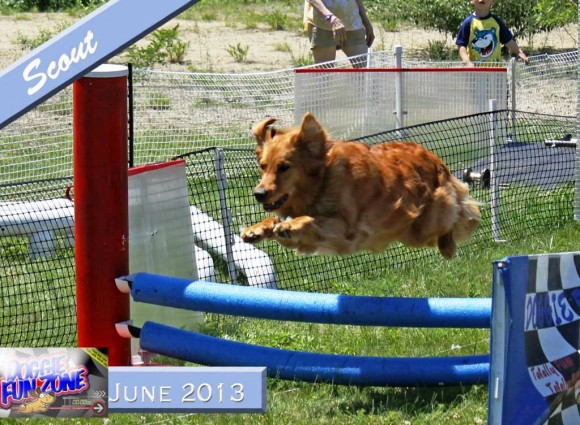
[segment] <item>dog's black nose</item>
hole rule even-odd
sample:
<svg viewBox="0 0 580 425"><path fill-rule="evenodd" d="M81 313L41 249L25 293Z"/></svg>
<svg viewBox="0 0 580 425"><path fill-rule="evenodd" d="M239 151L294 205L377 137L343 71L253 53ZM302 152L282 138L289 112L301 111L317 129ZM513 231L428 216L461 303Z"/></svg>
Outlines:
<svg viewBox="0 0 580 425"><path fill-rule="evenodd" d="M267 197L268 193L265 189L261 188L256 188L253 193L256 200L261 203L265 201Z"/></svg>

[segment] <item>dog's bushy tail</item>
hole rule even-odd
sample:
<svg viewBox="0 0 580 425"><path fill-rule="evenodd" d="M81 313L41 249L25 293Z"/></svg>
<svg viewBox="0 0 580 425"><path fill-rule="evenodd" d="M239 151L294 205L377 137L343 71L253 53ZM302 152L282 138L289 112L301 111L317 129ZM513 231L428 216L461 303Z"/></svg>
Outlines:
<svg viewBox="0 0 580 425"><path fill-rule="evenodd" d="M458 208L456 218L450 230L437 238L437 246L442 256L447 259L452 259L455 255L457 247L457 243L468 240L476 230L481 220L481 215L479 209L480 203L476 201L469 196L469 189L467 185L452 176L451 182L455 190L455 197Z"/></svg>
<svg viewBox="0 0 580 425"><path fill-rule="evenodd" d="M471 237L476 230L481 220L481 214L479 208L482 204L470 197L468 185L454 178L454 184L457 195L457 200L460 207L459 216L453 228L453 236L456 242L466 241Z"/></svg>

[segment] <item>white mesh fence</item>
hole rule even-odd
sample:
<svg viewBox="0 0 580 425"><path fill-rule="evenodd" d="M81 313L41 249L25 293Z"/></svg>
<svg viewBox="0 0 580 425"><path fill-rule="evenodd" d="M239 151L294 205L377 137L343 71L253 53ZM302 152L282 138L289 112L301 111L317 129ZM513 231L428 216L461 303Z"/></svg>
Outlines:
<svg viewBox="0 0 580 425"><path fill-rule="evenodd" d="M512 68L512 80L515 84L514 90L515 96L514 109L522 111L557 115L570 116L575 114L577 101L578 71L578 51L551 55L540 55L530 57L530 62L527 66L520 62L516 62Z"/></svg>
<svg viewBox="0 0 580 425"><path fill-rule="evenodd" d="M265 73L241 74L215 74L144 71L134 73L135 163L143 163L205 147L217 146L222 147L237 147L249 145L249 130L252 123L261 119L270 114L275 115L282 123L291 124L292 120L293 90L292 72L288 70Z"/></svg>
<svg viewBox="0 0 580 425"><path fill-rule="evenodd" d="M295 121L299 122L304 113L311 112L320 120L334 137L350 139L412 125L485 112L489 111L489 99L497 99L497 109L507 109L507 81L505 68L476 69L458 68L447 68L381 69L336 69L330 70L302 69L296 70L295 87Z"/></svg>
<svg viewBox="0 0 580 425"><path fill-rule="evenodd" d="M294 123L299 123L303 115L307 112L312 112L334 138L356 138L395 128L396 124L395 107L395 77L394 73L346 69L321 70L311 69L295 71L295 90Z"/></svg>
<svg viewBox="0 0 580 425"><path fill-rule="evenodd" d="M248 148L255 145L248 129L253 123L267 116L278 117L281 126L293 125L294 121L295 101L294 69L247 74L221 74L168 72L149 70L135 70L134 82L135 164L164 160L182 153L211 146ZM72 176L72 90L68 88L0 130L0 185L21 182L68 177ZM577 52L563 54L532 57L529 66L517 62L514 67L516 103L517 110L574 116L578 81ZM361 132L372 133L379 125L394 124L393 105L387 98L393 89L391 83L379 81L374 77L362 80L349 97L354 102L355 98L373 99L363 103L366 116ZM416 91L414 98L433 113L426 120L455 116L457 112L435 101L456 90L454 84L441 81L436 93L432 83L426 79L405 87ZM375 68L394 68L396 62L393 52L372 52L367 58L367 66ZM428 67L462 67L459 62L432 62L407 60L402 57L403 67L412 69ZM351 67L349 59L342 59L321 66L336 69ZM408 100L405 126L415 122L411 110L412 103ZM380 114L374 112L377 105L386 111ZM354 117L346 115L345 121L356 121ZM511 84L511 70L506 80ZM384 91L388 96L376 96ZM508 83L508 92L513 91Z"/></svg>
<svg viewBox="0 0 580 425"><path fill-rule="evenodd" d="M4 128L0 130L0 185L16 182L22 182L46 179L68 177L72 176L72 89L69 87L46 101Z"/></svg>
<svg viewBox="0 0 580 425"><path fill-rule="evenodd" d="M279 70L281 71L241 74L190 73L138 70L134 74L135 163L139 164L166 159L171 156L206 147L251 147L255 145L250 133L251 124L270 116L276 117L281 125L288 126L294 123L294 69ZM322 67L351 67L348 58L322 65Z"/></svg>

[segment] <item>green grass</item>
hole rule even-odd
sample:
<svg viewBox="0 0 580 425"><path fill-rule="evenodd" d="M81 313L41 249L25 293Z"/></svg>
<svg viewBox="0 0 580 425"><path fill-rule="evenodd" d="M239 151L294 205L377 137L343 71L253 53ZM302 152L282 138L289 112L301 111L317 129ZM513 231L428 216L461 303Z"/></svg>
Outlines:
<svg viewBox="0 0 580 425"><path fill-rule="evenodd" d="M108 420L92 419L87 423L140 424L168 423L175 424L336 424L401 424L410 423L414 425L450 424L485 424L487 419L487 386L423 388L352 387L267 379L267 414L196 414L188 415L166 414L111 414ZM400 329L294 323L207 315L203 332L240 341L297 350L357 355L400 356L458 355L488 352L489 334L487 330ZM452 261L416 265L400 270L387 270L381 279L355 279L337 284L336 291L363 295L408 296L491 296L492 261L510 255L551 252L574 251L580 249L580 223L569 222L557 229L516 242L501 244L489 244L479 252L461 256ZM58 420L64 424L77 424L78 419ZM31 423L48 423L41 420L30 420ZM18 423L12 420L4 420L8 423Z"/></svg>
<svg viewBox="0 0 580 425"><path fill-rule="evenodd" d="M487 297L491 295L492 261L510 255L580 250L580 223L571 222L571 201L574 187L569 185L546 191L525 187L511 187L501 192L503 204L528 205L520 210L507 209L502 222L507 232L510 223L521 223L507 243L493 243L489 237L489 207L484 207L484 221L472 244L462 249L454 261L442 261L437 254L413 259L412 255L423 251L405 250L408 260L396 266L393 259L383 256L369 256L363 264L356 256L336 260L333 265L354 270L348 278L327 279L328 262L316 257L299 257L270 245L263 247L276 255L279 280L299 285L303 289L316 289L318 276L325 281L325 292L359 295L424 297ZM259 424L397 424L430 425L434 423L483 424L487 421L487 387L397 388L339 386L267 379L267 414L197 414L193 415L153 414L142 415L112 414L108 423L121 424L150 424L161 423L184 424L245 424L249 422ZM447 356L489 352L489 331L473 329L414 329L346 326L282 322L207 314L201 330L205 333L243 342L295 350L352 355L388 356ZM74 286L61 264L70 262L70 249L63 246L57 251L57 257L47 263L30 260L27 255L26 241L21 238L4 238L1 257L12 264L1 278L2 311L9 311L10 326L22 333L22 345L32 340L40 345L56 345L60 333L69 334L74 325L72 301ZM243 158L227 156L228 198L237 226L241 218L257 214L248 189L257 178L256 169L246 166L254 154L244 151ZM197 177L190 179L192 202L204 209L219 209L212 161L213 152L209 150L187 161ZM488 203L489 191L476 188L473 195ZM48 304L55 306L52 312L39 312L34 306ZM217 264L219 279L227 279L224 264ZM34 282L33 273L44 276L43 282ZM103 419L92 419L89 423L102 424ZM77 424L77 420L64 420L63 424ZM63 313L70 315L64 320Z"/></svg>
<svg viewBox="0 0 580 425"><path fill-rule="evenodd" d="M439 423L468 424L487 423L487 390L486 386L433 388L360 388L282 381L269 379L268 384L268 413L263 415L193 415L188 418L176 419L172 423L205 423L242 424L249 421L259 424L279 423L284 424L330 423L363 424L403 424L407 421L415 425ZM264 320L207 316L206 332L246 342L297 350L362 355L401 356L456 355L488 352L489 334L487 330L452 330L394 329L273 322ZM358 294L374 294L412 296L491 296L492 261L509 255L580 250L580 223L570 223L553 232L548 232L516 243L490 244L485 251L453 260L425 266L417 264L403 272L397 270L387 271L382 279L355 281L356 288L349 287L350 282L344 282L339 291L349 290ZM161 416L151 416L150 423L160 420Z"/></svg>
<svg viewBox="0 0 580 425"><path fill-rule="evenodd" d="M4 138L3 151L0 155L0 166L3 170L0 180L0 184L9 184L15 181L24 179L25 181L36 180L48 177L65 177L70 175L72 170L72 135L68 136L70 142L68 146L64 146L62 137L48 135L40 139L27 141L23 143L20 137ZM26 163L21 159L26 157ZM32 169L29 164L35 164Z"/></svg>
<svg viewBox="0 0 580 425"><path fill-rule="evenodd" d="M510 255L580 250L580 223L571 222L573 184L548 190L519 186L502 189L502 234L508 243L493 243L490 238L489 190L473 189L473 195L484 203L482 224L472 242L461 249L454 261L442 261L436 253L424 256L425 250L395 249L396 256L353 256L330 261L319 257L299 257L272 244L262 246L275 260L280 282L306 290L323 288L324 292L358 295L427 297L487 297L491 295L492 261ZM463 424L486 423L487 391L486 386L434 388L362 388L292 382L268 379L268 412L264 414L129 415L125 414L111 415L111 422L123 424L165 423L282 424L330 423L365 424L420 424L444 423ZM404 356L462 355L489 352L489 334L487 330L461 329L410 329L343 326L279 322L208 314L202 329L204 333L243 342L295 350L353 355ZM71 249L61 244L54 259L48 262L32 261L27 254L26 238L0 238L0 257L8 266L2 269L0 292L1 310L10 323L3 323L0 341L15 343L15 334L20 345L58 345L64 335L74 335L74 281L65 266L71 265ZM257 179L252 150L226 151L225 171L229 182L227 198L234 220L234 229L263 215L253 201L249 189ZM215 152L209 149L188 159L191 202L206 211L220 211L212 159ZM347 277L333 278L328 268L338 268L351 271ZM225 264L217 262L218 280L228 280ZM48 312L35 306L53 306ZM64 424L78 422L65 419ZM69 338L65 344L75 345ZM91 423L104 423L96 419Z"/></svg>

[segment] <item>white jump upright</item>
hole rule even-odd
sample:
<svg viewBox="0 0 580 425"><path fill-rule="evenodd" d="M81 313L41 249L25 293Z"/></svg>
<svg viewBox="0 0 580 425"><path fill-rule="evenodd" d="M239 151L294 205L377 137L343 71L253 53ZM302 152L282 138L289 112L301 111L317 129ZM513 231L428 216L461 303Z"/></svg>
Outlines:
<svg viewBox="0 0 580 425"><path fill-rule="evenodd" d="M51 257L56 251L57 237L63 237L69 246L74 246L74 207L72 201L62 198L28 202L4 201L0 202L0 237L19 236L27 236L29 241L29 254L32 259Z"/></svg>

